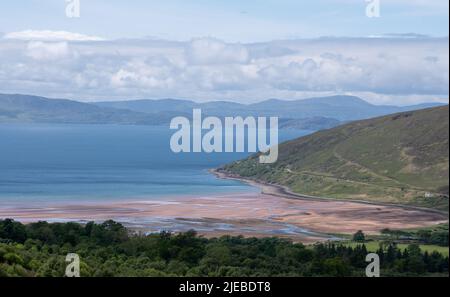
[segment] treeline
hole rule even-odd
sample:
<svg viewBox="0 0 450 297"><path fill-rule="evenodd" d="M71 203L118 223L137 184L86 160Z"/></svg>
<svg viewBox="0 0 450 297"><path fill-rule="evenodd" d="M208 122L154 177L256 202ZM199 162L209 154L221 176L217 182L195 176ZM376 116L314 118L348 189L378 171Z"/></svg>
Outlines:
<svg viewBox="0 0 450 297"><path fill-rule="evenodd" d="M51 224L44 222L25 225L11 220L2 220L0 224L0 276L23 276L60 277L64 275L66 266L65 257L68 253L77 253L81 260L81 276L105 277L120 276L302 276L365 276L367 250L363 244L353 248L333 243L326 243L308 246L277 238L266 238L262 239L224 236L220 238L208 239L200 237L193 231L180 234L162 233L145 236L131 233L119 223L108 221L102 224L89 223L84 225L73 223L59 223ZM422 252L417 245L411 245L405 250L399 249L393 244L380 247L381 271L382 276L448 276L448 265L449 259L436 252L432 253Z"/></svg>
<svg viewBox="0 0 450 297"><path fill-rule="evenodd" d="M411 239L416 240L424 244L433 244L441 246L449 246L449 233L448 224L443 224L433 229L423 229L415 231L411 231L395 230L385 229L381 230L381 234L392 237L396 239Z"/></svg>

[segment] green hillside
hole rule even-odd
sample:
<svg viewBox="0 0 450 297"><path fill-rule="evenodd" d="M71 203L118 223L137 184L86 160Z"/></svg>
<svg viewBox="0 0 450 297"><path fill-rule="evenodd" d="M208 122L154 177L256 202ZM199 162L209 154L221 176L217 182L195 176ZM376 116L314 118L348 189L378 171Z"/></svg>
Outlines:
<svg viewBox="0 0 450 297"><path fill-rule="evenodd" d="M319 132L281 145L278 162L271 165L259 164L256 156L225 166L226 171L243 176L290 187L294 192L316 196L407 204L448 210L449 172L449 105L446 106L396 114L373 119L355 122L332 129Z"/></svg>

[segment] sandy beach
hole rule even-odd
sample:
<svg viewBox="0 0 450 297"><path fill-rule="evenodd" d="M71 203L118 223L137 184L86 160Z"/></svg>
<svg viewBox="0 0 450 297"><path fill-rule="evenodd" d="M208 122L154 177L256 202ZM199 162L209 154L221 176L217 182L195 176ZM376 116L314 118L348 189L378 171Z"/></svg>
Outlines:
<svg viewBox="0 0 450 297"><path fill-rule="evenodd" d="M110 219L121 222L128 227L141 232L158 232L164 230L179 232L194 229L204 236L238 235L259 237L270 236L288 237L306 243L337 239L333 234L351 234L360 229L369 234L375 234L384 228L399 229L429 226L448 221L448 215L438 212L413 208L344 201L314 199L310 197L303 198L289 194L275 186L246 181L261 188L261 193L229 194L225 195L194 197L177 197L162 200L140 200L121 202L102 202L76 203L21 207L0 207L0 217L13 219L24 222L32 222L43 220L54 222L76 221L78 222L95 221L99 222ZM223 175L218 178L237 178Z"/></svg>

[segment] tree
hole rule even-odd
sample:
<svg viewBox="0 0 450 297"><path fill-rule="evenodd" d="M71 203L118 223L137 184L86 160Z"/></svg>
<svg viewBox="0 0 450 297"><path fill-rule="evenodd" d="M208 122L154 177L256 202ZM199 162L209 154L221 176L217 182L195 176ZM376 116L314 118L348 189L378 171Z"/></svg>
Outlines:
<svg viewBox="0 0 450 297"><path fill-rule="evenodd" d="M364 235L363 231L360 230L356 232L353 236L353 241L358 242L365 242L365 233Z"/></svg>
<svg viewBox="0 0 450 297"><path fill-rule="evenodd" d="M5 219L4 221L0 221L0 238L7 239L17 242L24 243L27 238L27 234L25 226L20 223L15 221L11 219Z"/></svg>

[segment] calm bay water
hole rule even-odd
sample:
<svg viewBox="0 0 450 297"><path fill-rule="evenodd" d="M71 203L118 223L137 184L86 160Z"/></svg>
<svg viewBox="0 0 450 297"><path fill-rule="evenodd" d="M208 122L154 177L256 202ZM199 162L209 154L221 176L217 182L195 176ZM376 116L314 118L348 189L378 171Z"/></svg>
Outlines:
<svg viewBox="0 0 450 297"><path fill-rule="evenodd" d="M166 127L95 125L9 124L0 126L0 205L77 201L83 200L92 201L109 199L113 200L162 198L169 196L198 195L254 192L258 190L238 182L217 179L206 170L247 157L246 153L220 153L211 154L201 153L175 154L170 150L169 141L173 131ZM310 133L310 131L286 130L279 133L281 141L295 138Z"/></svg>

